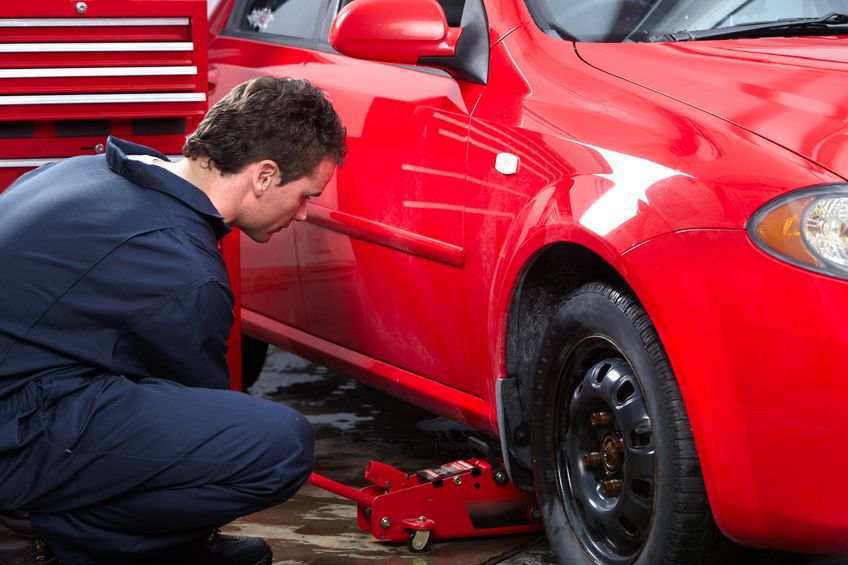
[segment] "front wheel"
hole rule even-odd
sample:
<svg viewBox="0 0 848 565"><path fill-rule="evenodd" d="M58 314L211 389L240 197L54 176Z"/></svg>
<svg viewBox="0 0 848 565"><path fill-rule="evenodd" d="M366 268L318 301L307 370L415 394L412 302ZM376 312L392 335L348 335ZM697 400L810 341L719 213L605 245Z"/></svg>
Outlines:
<svg viewBox="0 0 848 565"><path fill-rule="evenodd" d="M533 387L532 443L536 486L551 547L561 563L644 564L701 562L709 559L708 545L720 539L710 513L691 430L676 380L655 330L643 308L631 294L602 283L591 283L576 290L554 316L544 336Z"/></svg>

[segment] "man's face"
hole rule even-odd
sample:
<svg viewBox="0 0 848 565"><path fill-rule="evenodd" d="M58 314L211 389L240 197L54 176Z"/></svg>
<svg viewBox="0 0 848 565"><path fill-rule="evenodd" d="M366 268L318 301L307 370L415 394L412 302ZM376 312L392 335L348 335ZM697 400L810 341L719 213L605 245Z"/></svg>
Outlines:
<svg viewBox="0 0 848 565"><path fill-rule="evenodd" d="M263 191L262 195L251 201L245 214L237 226L252 239L261 243L267 242L272 235L286 227L294 220L302 221L306 219L306 203L310 197L319 197L335 172L335 163L329 158L325 158L311 174L290 182L282 186L277 186L279 175L270 187Z"/></svg>

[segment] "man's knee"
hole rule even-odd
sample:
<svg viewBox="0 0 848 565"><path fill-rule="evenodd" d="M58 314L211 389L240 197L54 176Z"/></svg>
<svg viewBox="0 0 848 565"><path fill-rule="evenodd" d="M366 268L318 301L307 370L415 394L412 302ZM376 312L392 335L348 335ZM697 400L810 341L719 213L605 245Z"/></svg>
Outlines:
<svg viewBox="0 0 848 565"><path fill-rule="evenodd" d="M274 430L276 442L275 448L280 461L285 461L288 467L292 469L293 473L298 473L300 482L304 481L312 471L314 464L314 438L312 426L303 415L289 408L285 407L288 414L283 417L283 425Z"/></svg>
<svg viewBox="0 0 848 565"><path fill-rule="evenodd" d="M294 410L278 404L274 410L264 416L262 424L257 429L257 433L262 435L259 440L264 446L265 453L263 459L267 467L267 472L262 474L262 487L269 496L288 498L304 483L312 471L314 464L314 441L312 427L306 418Z"/></svg>

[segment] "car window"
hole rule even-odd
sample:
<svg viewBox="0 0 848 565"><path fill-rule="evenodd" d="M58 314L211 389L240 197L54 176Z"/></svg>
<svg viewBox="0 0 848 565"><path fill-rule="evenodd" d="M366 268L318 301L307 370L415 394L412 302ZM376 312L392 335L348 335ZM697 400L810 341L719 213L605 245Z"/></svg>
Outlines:
<svg viewBox="0 0 848 565"><path fill-rule="evenodd" d="M535 20L544 31L554 32L564 38L577 41L600 42L654 41L668 33L705 31L762 22L774 22L794 18L820 18L832 13L848 13L848 0L714 0L707 2L703 0L607 0L600 2L589 0L526 0Z"/></svg>
<svg viewBox="0 0 848 565"><path fill-rule="evenodd" d="M458 27L460 24L463 8L464 8L465 0L439 0L439 3L445 12L448 25L452 27Z"/></svg>
<svg viewBox="0 0 848 565"><path fill-rule="evenodd" d="M325 3L318 0L249 0L238 27L242 30L275 36L282 36L309 39L314 36L317 22L323 11Z"/></svg>
<svg viewBox="0 0 848 565"><path fill-rule="evenodd" d="M465 0L437 0L445 13L447 22L450 27L457 27L460 25L462 13L464 8ZM338 8L342 8L354 0L341 0Z"/></svg>

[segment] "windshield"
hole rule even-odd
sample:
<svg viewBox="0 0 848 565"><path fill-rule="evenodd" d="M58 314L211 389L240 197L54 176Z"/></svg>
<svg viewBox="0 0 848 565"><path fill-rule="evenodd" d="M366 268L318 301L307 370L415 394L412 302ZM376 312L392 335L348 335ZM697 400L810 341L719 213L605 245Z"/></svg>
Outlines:
<svg viewBox="0 0 848 565"><path fill-rule="evenodd" d="M803 18L821 18L832 13L848 14L848 0L598 0L526 0L538 26L552 35L575 41L604 42L655 41L670 33L713 30L755 23L775 22L780 20ZM788 30L783 35L794 35L794 31Z"/></svg>

